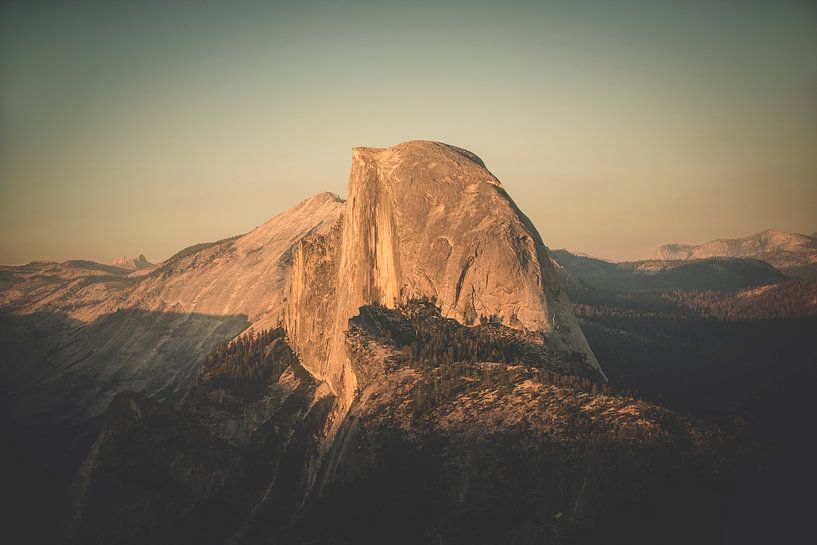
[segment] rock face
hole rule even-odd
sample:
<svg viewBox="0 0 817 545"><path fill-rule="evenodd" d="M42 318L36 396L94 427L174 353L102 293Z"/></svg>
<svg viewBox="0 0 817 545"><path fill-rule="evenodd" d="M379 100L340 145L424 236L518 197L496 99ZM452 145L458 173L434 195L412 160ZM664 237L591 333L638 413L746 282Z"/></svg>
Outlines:
<svg viewBox="0 0 817 545"><path fill-rule="evenodd" d="M764 261L791 275L806 278L817 278L817 239L801 234L782 232L771 229L742 238L714 240L700 245L670 244L660 246L656 253L658 259L684 260L717 257L752 258Z"/></svg>
<svg viewBox="0 0 817 545"><path fill-rule="evenodd" d="M339 397L350 403L358 384L345 353L344 336L349 320L363 304L380 304L390 307L407 300L424 297L435 299L444 314L468 326L490 316L508 326L542 332L552 344L583 354L587 365L599 370L598 364L583 336L539 234L478 157L465 150L436 142L414 141L384 149L360 148L353 149L348 199L341 226L321 239L305 239L297 251L286 323L294 347L302 359L303 365L318 377L327 381Z"/></svg>

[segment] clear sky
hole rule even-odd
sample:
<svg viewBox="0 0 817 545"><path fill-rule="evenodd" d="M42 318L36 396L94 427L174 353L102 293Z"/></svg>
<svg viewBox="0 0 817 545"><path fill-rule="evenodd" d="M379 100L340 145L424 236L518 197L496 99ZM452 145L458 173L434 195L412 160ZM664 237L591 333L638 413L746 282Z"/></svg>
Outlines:
<svg viewBox="0 0 817 545"><path fill-rule="evenodd" d="M245 232L313 193L329 190L345 196L352 146L386 146L412 139L442 140L478 153L537 227L546 243L613 259L648 257L659 244L738 236L770 228L810 233L817 230L817 6L814 1L596 1L532 2L427 1L317 2L164 1L46 2L2 2L0 9L0 264L79 258L110 262L117 256L143 253L156 262L188 245Z"/></svg>

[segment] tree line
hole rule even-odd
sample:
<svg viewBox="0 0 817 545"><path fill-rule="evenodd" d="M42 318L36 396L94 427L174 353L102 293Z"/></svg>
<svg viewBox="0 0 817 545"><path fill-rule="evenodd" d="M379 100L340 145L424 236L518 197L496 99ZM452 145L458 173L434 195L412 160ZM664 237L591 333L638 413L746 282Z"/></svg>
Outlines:
<svg viewBox="0 0 817 545"><path fill-rule="evenodd" d="M244 397L258 396L270 382L276 380L287 367L298 362L297 358L287 343L285 330L281 327L272 329L265 329L257 332L251 330L220 345L204 360L202 372L203 380L213 387L229 389Z"/></svg>

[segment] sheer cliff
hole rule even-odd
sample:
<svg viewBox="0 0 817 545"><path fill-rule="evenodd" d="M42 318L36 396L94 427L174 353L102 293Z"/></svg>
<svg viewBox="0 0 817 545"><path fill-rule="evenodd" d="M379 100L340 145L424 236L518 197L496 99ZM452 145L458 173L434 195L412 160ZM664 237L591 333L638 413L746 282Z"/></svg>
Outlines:
<svg viewBox="0 0 817 545"><path fill-rule="evenodd" d="M293 280L286 312L286 326L305 367L325 381L349 404L360 385L345 353L344 336L348 321L365 304L393 305L414 298L432 298L445 315L469 326L487 317L514 328L540 332L548 342L581 355L577 364L602 372L580 329L539 234L479 158L466 150L435 142L414 141L383 149L357 147L353 150L347 205L341 222L330 234L304 239L295 253Z"/></svg>

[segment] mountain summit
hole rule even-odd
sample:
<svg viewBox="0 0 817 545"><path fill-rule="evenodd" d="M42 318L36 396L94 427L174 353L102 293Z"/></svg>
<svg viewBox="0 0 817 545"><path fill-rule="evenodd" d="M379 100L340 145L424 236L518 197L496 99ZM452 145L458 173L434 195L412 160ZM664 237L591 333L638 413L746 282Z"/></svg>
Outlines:
<svg viewBox="0 0 817 545"><path fill-rule="evenodd" d="M113 266L125 269L137 270L147 268L153 266L153 264L147 260L143 254L141 254L135 258L131 258L124 256L117 258L112 264Z"/></svg>
<svg viewBox="0 0 817 545"><path fill-rule="evenodd" d="M601 370L584 337L538 232L479 158L467 150L431 141L411 141L388 148L353 148L347 205L342 222L330 234L304 239L296 249L291 290L287 308L286 328L303 365L319 378L327 381L334 391L349 402L360 382L349 366L343 345L348 322L363 305L395 306L413 299L432 298L444 315L468 326L488 318L513 328L541 332L553 344L578 356L579 364L600 375Z"/></svg>

